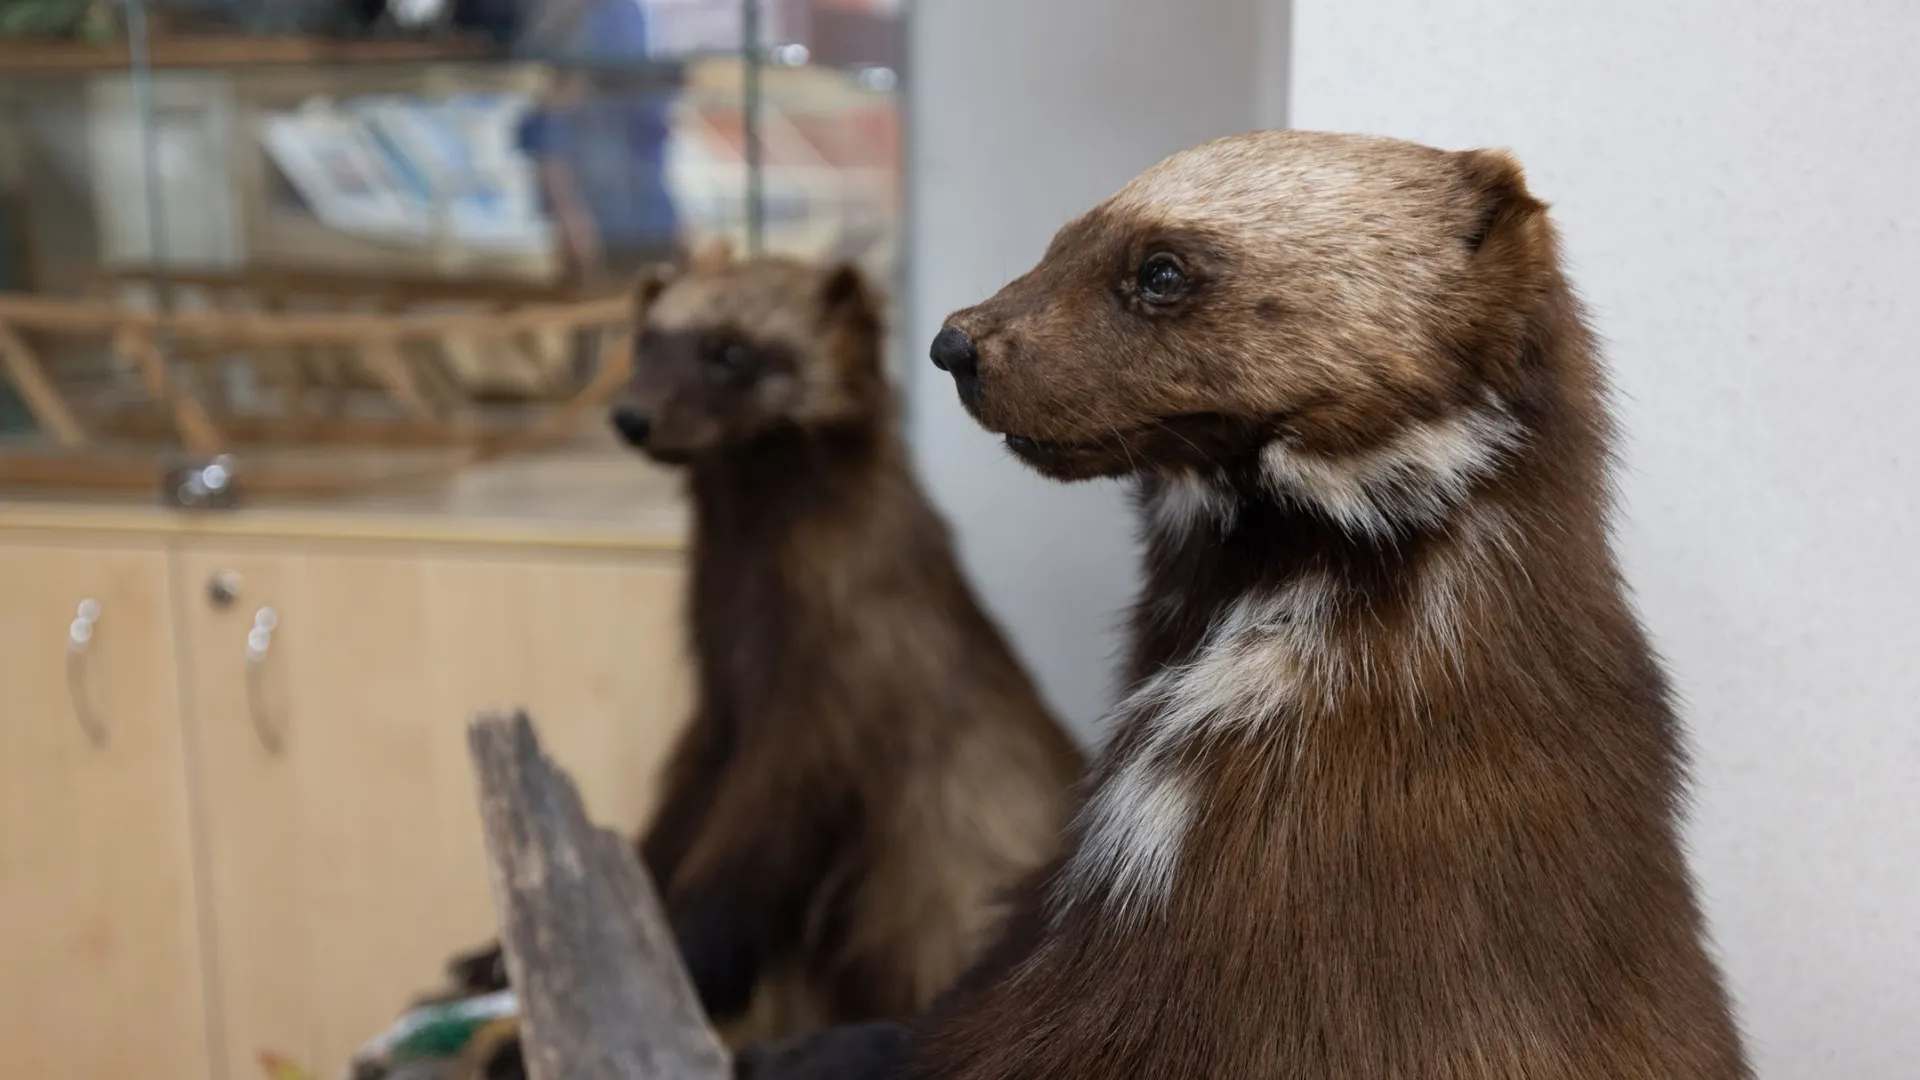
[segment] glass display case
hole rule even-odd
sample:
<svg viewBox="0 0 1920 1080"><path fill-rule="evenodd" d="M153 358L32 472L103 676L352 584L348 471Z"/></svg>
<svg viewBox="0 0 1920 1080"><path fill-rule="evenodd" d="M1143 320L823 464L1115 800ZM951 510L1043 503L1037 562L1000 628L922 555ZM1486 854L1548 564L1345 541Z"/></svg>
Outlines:
<svg viewBox="0 0 1920 1080"><path fill-rule="evenodd" d="M628 362L626 285L639 267L720 237L738 250L857 262L892 296L902 265L904 8L881 0L0 0L0 492L128 497L212 508L252 502L453 498L511 470L516 491L541 490L537 469L581 470L615 454L600 417Z"/></svg>

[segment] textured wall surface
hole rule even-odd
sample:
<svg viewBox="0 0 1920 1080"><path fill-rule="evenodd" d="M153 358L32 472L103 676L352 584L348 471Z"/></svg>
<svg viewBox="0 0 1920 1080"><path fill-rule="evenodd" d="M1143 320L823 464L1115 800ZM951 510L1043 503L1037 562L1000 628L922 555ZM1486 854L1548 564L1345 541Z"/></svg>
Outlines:
<svg viewBox="0 0 1920 1080"><path fill-rule="evenodd" d="M913 433L919 464L936 500L954 521L968 569L1057 707L1088 735L1112 695L1117 619L1132 594L1137 562L1131 510L1115 484L1057 485L1027 472L959 409L951 382L926 363L926 346L949 311L980 300L1032 265L1056 230L1164 155L1189 144L1257 125L1259 95L1255 90L1265 10L1259 0L1223 0L1190 7L1143 0L959 0L918 5L913 26L911 107L912 285L907 320Z"/></svg>

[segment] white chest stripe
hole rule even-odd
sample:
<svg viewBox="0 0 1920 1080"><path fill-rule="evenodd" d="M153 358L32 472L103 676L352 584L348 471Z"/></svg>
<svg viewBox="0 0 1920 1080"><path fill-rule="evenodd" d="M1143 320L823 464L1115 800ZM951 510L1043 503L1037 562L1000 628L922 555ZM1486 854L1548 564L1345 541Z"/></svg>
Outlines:
<svg viewBox="0 0 1920 1080"><path fill-rule="evenodd" d="M1179 749L1198 733L1244 730L1287 716L1302 687L1303 648L1315 646L1328 605L1326 584L1318 578L1304 580L1272 596L1242 598L1211 630L1206 643L1192 660L1150 678L1115 708L1114 724L1144 724L1145 737L1123 751L1127 755L1083 809L1079 823L1080 843L1066 866L1064 905L1083 899L1103 899L1114 916L1131 921L1163 904L1173 886L1183 846L1197 812L1195 796L1179 765Z"/></svg>
<svg viewBox="0 0 1920 1080"><path fill-rule="evenodd" d="M1409 426L1384 444L1356 454L1339 456L1318 455L1276 439L1261 454L1262 479L1274 494L1311 504L1348 530L1366 535L1390 536L1405 525L1435 525L1468 494L1473 484L1491 473L1520 442L1523 431L1501 402L1491 398L1485 406Z"/></svg>

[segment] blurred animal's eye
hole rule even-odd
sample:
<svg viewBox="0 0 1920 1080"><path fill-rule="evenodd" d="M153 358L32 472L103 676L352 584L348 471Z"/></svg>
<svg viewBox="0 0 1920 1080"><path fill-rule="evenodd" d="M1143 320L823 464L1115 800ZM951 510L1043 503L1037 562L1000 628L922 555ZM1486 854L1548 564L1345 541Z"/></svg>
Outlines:
<svg viewBox="0 0 1920 1080"><path fill-rule="evenodd" d="M708 349L706 355L707 363L719 372L730 373L739 372L749 366L752 358L751 350L743 343L736 341L719 342Z"/></svg>
<svg viewBox="0 0 1920 1080"><path fill-rule="evenodd" d="M1179 298L1189 286L1189 278L1172 256L1156 255L1142 264L1136 279L1136 283L1142 297L1153 302L1168 302Z"/></svg>

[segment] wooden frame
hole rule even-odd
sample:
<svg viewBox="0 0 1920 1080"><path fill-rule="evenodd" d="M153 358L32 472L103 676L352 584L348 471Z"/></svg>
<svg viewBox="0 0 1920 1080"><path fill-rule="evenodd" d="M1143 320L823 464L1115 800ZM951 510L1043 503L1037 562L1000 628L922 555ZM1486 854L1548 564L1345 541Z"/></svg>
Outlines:
<svg viewBox="0 0 1920 1080"><path fill-rule="evenodd" d="M155 311L102 300L0 294L0 375L15 385L55 449L52 454L0 454L0 484L78 487L99 490L151 489L158 481L155 453L178 448L200 455L237 451L235 435L261 426L232 423L194 395L191 381L179 378L181 355L245 352L257 369L276 369L277 378L262 381L290 388L282 403L286 421L316 443L442 447L453 451L450 462L387 477L345 467L249 470L246 484L253 490L284 494L342 492L389 480L428 480L477 463L561 440L573 432L583 411L609 400L631 367L630 301L623 296L528 303L501 310L406 312ZM459 382L438 369L448 350L489 342L529 357L555 340L590 333L599 336L599 356L591 379L537 411L528 425L504 431L484 431L465 414L472 402ZM87 428L68 393L30 340L39 334L97 337L136 371L148 401L168 417L170 447L112 447ZM332 415L298 416L309 404L298 358L321 353L362 369L399 414L391 422Z"/></svg>

